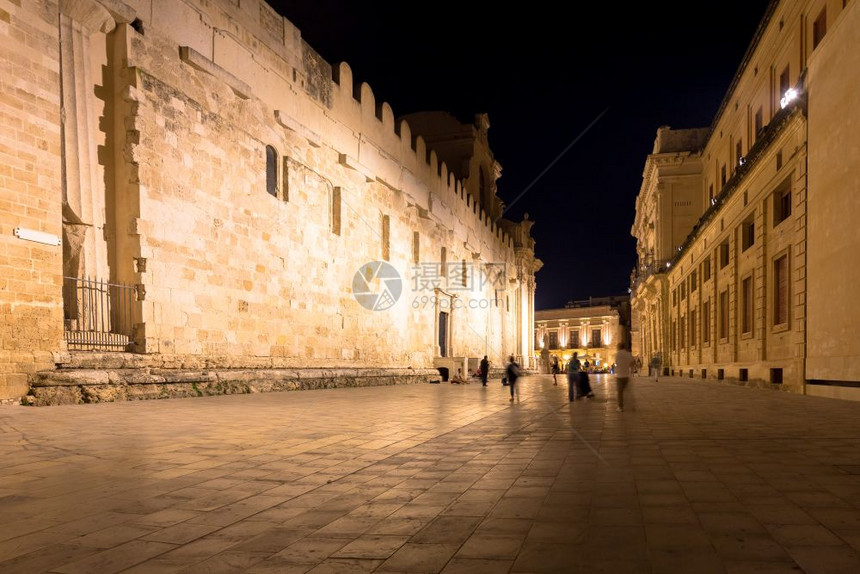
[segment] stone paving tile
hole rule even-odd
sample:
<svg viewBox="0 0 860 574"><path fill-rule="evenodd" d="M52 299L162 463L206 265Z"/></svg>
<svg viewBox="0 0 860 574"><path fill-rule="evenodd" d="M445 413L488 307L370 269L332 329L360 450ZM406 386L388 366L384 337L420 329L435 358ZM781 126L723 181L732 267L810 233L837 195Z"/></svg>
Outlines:
<svg viewBox="0 0 860 574"><path fill-rule="evenodd" d="M623 414L614 411L604 376L595 378L596 401L568 404L563 386L553 387L550 377L525 377L520 401L511 405L502 387L415 385L26 409L0 407L0 427L16 429L0 435L0 571L5 572L296 572L451 572L676 573L860 572L860 404L684 379L634 380L629 388L630 404Z"/></svg>

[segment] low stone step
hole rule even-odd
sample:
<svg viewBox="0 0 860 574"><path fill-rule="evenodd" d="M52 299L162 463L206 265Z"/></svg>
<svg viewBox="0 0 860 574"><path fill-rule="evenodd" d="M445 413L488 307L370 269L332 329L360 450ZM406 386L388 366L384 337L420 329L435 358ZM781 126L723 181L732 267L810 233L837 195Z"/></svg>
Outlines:
<svg viewBox="0 0 860 574"><path fill-rule="evenodd" d="M368 386L426 383L439 378L436 369L359 369L215 369L211 370L147 368L98 369L64 368L37 373L26 400L28 404L38 406L201 396Z"/></svg>

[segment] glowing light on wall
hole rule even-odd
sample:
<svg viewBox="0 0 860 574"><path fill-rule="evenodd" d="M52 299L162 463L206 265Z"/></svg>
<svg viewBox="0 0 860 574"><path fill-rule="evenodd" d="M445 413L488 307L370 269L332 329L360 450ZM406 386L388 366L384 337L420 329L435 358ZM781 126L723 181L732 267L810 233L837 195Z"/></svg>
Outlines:
<svg viewBox="0 0 860 574"><path fill-rule="evenodd" d="M798 97L798 93L796 89L792 88L789 88L780 100L781 108L785 108L794 100Z"/></svg>

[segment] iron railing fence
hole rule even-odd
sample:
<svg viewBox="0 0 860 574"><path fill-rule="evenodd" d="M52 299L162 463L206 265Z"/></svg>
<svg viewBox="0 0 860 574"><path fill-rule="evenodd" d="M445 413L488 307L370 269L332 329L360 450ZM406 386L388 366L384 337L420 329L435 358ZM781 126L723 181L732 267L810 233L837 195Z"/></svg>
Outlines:
<svg viewBox="0 0 860 574"><path fill-rule="evenodd" d="M63 289L64 307L64 335L70 350L90 350L123 351L129 350L133 340L134 314L134 305L137 300L137 288L133 285L114 283L100 279L73 277L64 277Z"/></svg>

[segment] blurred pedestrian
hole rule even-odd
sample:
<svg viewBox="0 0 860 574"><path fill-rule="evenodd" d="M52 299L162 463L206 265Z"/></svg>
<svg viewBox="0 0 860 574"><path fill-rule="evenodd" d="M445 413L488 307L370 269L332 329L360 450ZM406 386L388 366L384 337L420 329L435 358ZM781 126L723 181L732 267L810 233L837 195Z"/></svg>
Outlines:
<svg viewBox="0 0 860 574"><path fill-rule="evenodd" d="M517 381L521 374L521 370L518 364L517 364L513 355L509 356L509 362L506 368L506 378L507 378L511 396L509 401L514 401L514 397L515 393L518 403L520 398L519 389L517 385Z"/></svg>
<svg viewBox="0 0 860 574"><path fill-rule="evenodd" d="M623 393L629 381L634 360L630 352L623 343L619 343L616 358L616 368L615 372L616 382L617 412L623 412L624 408Z"/></svg>

